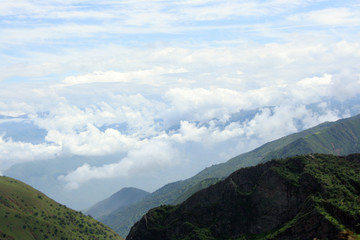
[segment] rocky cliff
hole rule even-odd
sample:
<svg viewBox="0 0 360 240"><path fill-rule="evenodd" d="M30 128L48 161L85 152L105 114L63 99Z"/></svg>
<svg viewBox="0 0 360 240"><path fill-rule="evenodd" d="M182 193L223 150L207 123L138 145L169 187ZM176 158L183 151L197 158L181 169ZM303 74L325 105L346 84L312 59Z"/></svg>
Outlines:
<svg viewBox="0 0 360 240"><path fill-rule="evenodd" d="M138 222L133 226L126 240L178 239L198 240L225 239L357 239L360 229L360 155L350 155L346 157L337 157L332 155L312 154L279 160L275 160L253 167L242 169L233 173L223 181L197 193L181 204L176 206L162 206L151 210Z"/></svg>

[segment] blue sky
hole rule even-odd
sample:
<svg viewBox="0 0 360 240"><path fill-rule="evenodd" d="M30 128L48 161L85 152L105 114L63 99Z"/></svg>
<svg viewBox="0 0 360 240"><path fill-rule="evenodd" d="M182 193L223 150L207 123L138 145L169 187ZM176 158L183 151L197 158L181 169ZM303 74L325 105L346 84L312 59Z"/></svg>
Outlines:
<svg viewBox="0 0 360 240"><path fill-rule="evenodd" d="M76 190L94 201L99 199L89 190L91 185L112 181L116 184L103 190L105 195L126 186L135 186L152 191L166 183L191 176L209 165L225 161L229 158L280 137L326 121L331 121L359 113L360 73L360 5L358 1L294 0L242 1L187 0L173 1L121 1L51 0L45 1L18 0L2 3L0 9L0 115L16 118L0 119L0 171L4 173L23 164L37 164L38 160L50 165L62 161L66 167L52 173L59 190L54 194L48 186L41 189L56 199L69 202L70 206L81 208L71 197ZM34 130L16 134L9 121ZM31 166L22 179L38 185L31 173ZM254 112L247 118L233 120L237 113Z"/></svg>

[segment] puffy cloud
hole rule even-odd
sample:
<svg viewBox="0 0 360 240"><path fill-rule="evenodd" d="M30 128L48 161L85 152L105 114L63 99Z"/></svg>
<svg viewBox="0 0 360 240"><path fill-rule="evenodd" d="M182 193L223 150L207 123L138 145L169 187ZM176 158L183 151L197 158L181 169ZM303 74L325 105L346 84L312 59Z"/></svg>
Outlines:
<svg viewBox="0 0 360 240"><path fill-rule="evenodd" d="M121 177L125 177L131 174L132 175L141 174L141 172L148 172L168 165L172 165L178 163L178 152L168 143L163 141L153 140L145 143L140 147L132 149L125 158L121 159L119 162L105 165L100 167L96 167L85 164L77 168L76 170L65 175L60 176L59 179L67 183L66 184L67 188L72 189L76 189L82 184L94 179L99 179Z"/></svg>
<svg viewBox="0 0 360 240"><path fill-rule="evenodd" d="M333 83L332 79L332 75L328 74L325 74L321 77L316 77L306 78L299 81L294 85L290 87L290 90L293 97L304 103L313 103L319 101L323 97L331 97L332 93L331 90Z"/></svg>
<svg viewBox="0 0 360 240"><path fill-rule="evenodd" d="M63 102L59 103L47 113L43 114L36 114L30 115L30 118L41 128L48 130L57 130L60 132L65 132L82 131L87 128L88 124L98 127L107 126L114 124L126 124L128 131L139 134L144 134L144 132L150 132L153 127L155 114L163 108L161 104L147 100L143 96L139 95L128 95L124 96L118 95L112 96L109 101L96 103L81 108L75 105Z"/></svg>
<svg viewBox="0 0 360 240"><path fill-rule="evenodd" d="M29 104L25 102L19 101L5 101L1 102L0 100L0 115L10 116L15 117L23 115L34 112L35 110L35 108Z"/></svg>
<svg viewBox="0 0 360 240"><path fill-rule="evenodd" d="M85 164L79 167L75 170L58 178L64 181L69 189L74 189L78 188L83 184L94 179L118 178L120 177L125 178L139 174L143 174L150 171L158 171L163 168L169 166L173 166L177 164L185 164L186 159L191 159L193 165L198 165L197 161L202 161L196 158L197 154L189 151L191 144L199 144L203 147L197 151L211 151L214 159L208 160L216 162L216 158L231 157L228 153L235 155L259 146L264 143L274 140L278 138L307 128L312 127L325 121L333 121L346 116L341 114L335 110L331 110L325 102L318 105L319 109L315 111L303 105L293 106L289 105L285 105L274 107L266 107L262 109L253 117L237 122L229 122L216 119L209 121L205 124L197 122L181 121L179 128L166 133L161 131L155 136L150 137L137 142L128 150L126 157L117 162L98 167ZM94 151L98 150L104 151L100 147L104 147L107 143L100 144L98 149L93 144ZM115 142L121 139L111 139ZM85 152L79 152L76 154L84 154ZM87 136L86 139L91 138L91 136ZM71 145L76 146L78 142ZM90 145L85 147L90 149Z"/></svg>
<svg viewBox="0 0 360 240"><path fill-rule="evenodd" d="M243 127L241 123L235 122L230 123L224 127L224 122L220 120L211 120L208 126L202 126L192 122L185 121L181 121L179 130L175 132L170 133L168 139L173 142L183 144L189 142L196 142L212 147L218 143L225 142L231 139L242 136L245 134Z"/></svg>
<svg viewBox="0 0 360 240"><path fill-rule="evenodd" d="M205 122L215 118L226 121L230 114L243 110L247 110L259 108L266 106L276 106L291 105L295 106L300 105L306 105L319 102L324 98L335 98L342 101L350 98L360 93L359 76L355 71L349 71L351 72L332 75L326 73L319 77L315 76L301 79L296 82L279 82L272 85L254 89L241 91L219 88L179 88L171 89L165 94L165 98L169 101L170 108L163 114L163 118L170 123L174 124L179 121L185 120Z"/></svg>
<svg viewBox="0 0 360 240"><path fill-rule="evenodd" d="M252 140L257 146L263 143L274 140L283 136L305 129L312 127L325 121L334 121L342 117L349 116L340 114L338 111L329 109L329 107L325 102L318 105L321 110L317 111L312 110L303 105L294 106L288 105L283 105L275 107L264 107L252 118L239 122L229 122L225 123L218 120L213 120L209 121L207 126L187 121L182 121L178 131L169 135L169 140L180 143L193 142L199 142L207 146L213 147L214 145L226 142L232 139L236 139L240 142L245 142ZM238 151L246 150L245 148Z"/></svg>
<svg viewBox="0 0 360 240"><path fill-rule="evenodd" d="M47 112L39 114L31 114L30 119L39 127L47 130L48 134L44 140L44 144L36 147L50 148L56 147L58 154L71 154L83 156L101 156L121 153L125 154L141 147L148 141L159 140L166 142L175 149L185 149L188 143L201 143L206 148L221 144L229 143L236 139L239 152L277 138L315 125L326 120L335 120L342 116L340 112L331 110L331 106L322 107L320 112L310 111L305 105L319 103L324 99L335 97L341 100L345 100L359 93L359 76L355 68L334 74L325 73L322 75L276 82L271 85L264 81L262 86L242 90L216 87L200 88L169 88L164 93L156 95L142 94L117 94L111 91L105 91L103 95L87 99L84 104L77 100L90 96L88 89L84 89L81 96L77 97L66 95L52 99L62 101ZM231 114L244 110L262 109L255 117L244 122L229 122ZM35 112L30 102L17 107L30 112ZM37 154L42 153L33 145L27 145L23 143ZM25 153L23 157L31 161L37 159ZM359 46L343 42L345 46L355 49ZM6 106L4 102L2 110L6 113ZM271 109L265 106L278 106ZM48 156L44 150L44 159ZM351 51L345 49L342 53ZM9 148L12 145L3 145ZM82 91L76 89L75 93Z"/></svg>
<svg viewBox="0 0 360 240"><path fill-rule="evenodd" d="M332 83L331 75L325 73L323 77L319 77L307 78L303 79L298 82L297 83L298 86L306 88L317 88L321 86L328 85Z"/></svg>
<svg viewBox="0 0 360 240"><path fill-rule="evenodd" d="M290 20L305 23L324 25L329 25L336 26L336 25L348 27L351 26L358 26L360 21L359 15L359 11L353 9L340 7L338 8L329 8L303 13L297 14L289 17Z"/></svg>
<svg viewBox="0 0 360 240"><path fill-rule="evenodd" d="M20 163L39 160L52 159L61 154L61 148L59 145L47 143L39 144L34 144L23 142L16 142L11 139L5 139L2 135L0 138L0 171L6 170L13 165Z"/></svg>
<svg viewBox="0 0 360 240"><path fill-rule="evenodd" d="M332 96L341 101L344 101L353 97L359 94L360 92L360 74L358 70L359 69L345 68L340 72L338 73L333 76L333 80L334 84L331 88L331 92L330 96Z"/></svg>
<svg viewBox="0 0 360 240"><path fill-rule="evenodd" d="M309 128L321 123L324 121L333 121L343 117L337 112L326 108L322 109L322 112L315 112L312 110L307 108L303 105L296 106L286 105L278 106L274 108L264 108L252 119L244 125L244 131L249 139L255 138L260 142L268 142L289 134L297 132L300 130Z"/></svg>
<svg viewBox="0 0 360 240"><path fill-rule="evenodd" d="M165 96L170 102L171 109L166 114L171 118L175 117L189 120L200 121L205 121L214 118L227 118L229 113L240 111L240 109L249 108L249 100L242 93L228 89L219 88L211 89L198 88L194 89L184 88L177 88L175 89L170 89Z"/></svg>
<svg viewBox="0 0 360 240"><path fill-rule="evenodd" d="M77 155L86 156L106 155L121 152L126 152L132 148L136 147L138 139L135 137L130 136L121 134L120 132L112 128L108 128L103 132L94 126L88 123L86 130L80 132L76 132L64 133L57 130L50 130L47 135L46 138L47 141L56 143L57 145L62 146L64 152Z"/></svg>
<svg viewBox="0 0 360 240"><path fill-rule="evenodd" d="M94 83L101 82L99 83L129 82L141 84L157 85L157 82L162 75L166 74L183 73L187 71L183 68L179 69L166 69L161 67L157 67L157 68L149 70L145 70L130 72L124 72L126 73L112 71L104 72L95 72L95 73L78 76L74 76L68 77L63 80L63 84L59 85L59 87L69 86L73 85L82 84ZM154 78L158 78L156 82L153 81Z"/></svg>

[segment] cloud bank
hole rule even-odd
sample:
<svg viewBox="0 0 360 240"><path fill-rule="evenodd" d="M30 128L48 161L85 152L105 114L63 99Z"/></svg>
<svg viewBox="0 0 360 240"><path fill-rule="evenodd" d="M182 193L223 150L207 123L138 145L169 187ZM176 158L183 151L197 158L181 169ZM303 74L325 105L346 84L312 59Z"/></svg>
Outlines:
<svg viewBox="0 0 360 240"><path fill-rule="evenodd" d="M116 178L127 180L151 173L155 175L165 169L173 175L186 176L185 167L191 166L195 172L275 139L313 126L325 121L331 121L359 113L360 75L359 67L360 57L359 4L355 1L255 1L242 2L229 0L223 1L204 0L198 1L103 1L99 2L74 0L64 1L53 0L40 3L26 0L0 4L0 13L0 113L7 121L0 124L9 124L10 118L20 116L47 133L41 144L16 140L6 131L0 133L0 172L20 163L74 156L103 158L103 162L79 164L65 172L58 173L58 179L69 189L78 189L93 181Z"/></svg>

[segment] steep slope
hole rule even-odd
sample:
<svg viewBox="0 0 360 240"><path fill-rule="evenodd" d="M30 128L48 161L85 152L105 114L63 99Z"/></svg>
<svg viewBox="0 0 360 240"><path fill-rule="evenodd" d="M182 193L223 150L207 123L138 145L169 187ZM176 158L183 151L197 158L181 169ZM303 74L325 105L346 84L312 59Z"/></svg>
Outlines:
<svg viewBox="0 0 360 240"><path fill-rule="evenodd" d="M203 180L202 180L190 188L185 192L178 198L171 203L173 204L177 204L181 203L191 196L195 193L212 185L218 182L221 179L215 178L208 178Z"/></svg>
<svg viewBox="0 0 360 240"><path fill-rule="evenodd" d="M159 239L165 240L178 239L204 239L208 240L215 239L352 239L360 238L360 154L346 157L337 157L332 155L315 154L301 156L280 160L274 160L254 167L246 168L236 171L223 181L195 194L178 206L163 206L150 210L131 230L126 240Z"/></svg>
<svg viewBox="0 0 360 240"><path fill-rule="evenodd" d="M100 220L111 227L122 236L126 236L132 225L143 215L150 209L165 204L174 204L186 199L189 195L189 190L205 179L222 179L228 176L233 172L241 168L255 165L259 163L268 161L274 158L282 158L296 155L316 152L318 153L339 154L346 155L351 153L360 152L359 135L360 137L360 115L351 118L340 120L336 122L327 122L304 131L287 136L266 144L250 152L235 157L224 163L212 166L205 169L193 177L186 180L168 184L158 190L147 196L142 200L132 206L121 208L108 215L103 216Z"/></svg>
<svg viewBox="0 0 360 240"><path fill-rule="evenodd" d="M0 179L0 239L19 239L23 240L56 239L105 239L123 239L108 227L88 216L76 211L70 209L54 201L35 189L19 181L12 178L2 176Z"/></svg>
<svg viewBox="0 0 360 240"><path fill-rule="evenodd" d="M122 189L103 201L99 202L90 208L83 212L90 215L95 218L98 218L102 216L110 213L115 210L120 208L121 207L125 207L133 204L145 197L145 196L149 194L149 193L143 190L135 188L124 188Z"/></svg>

